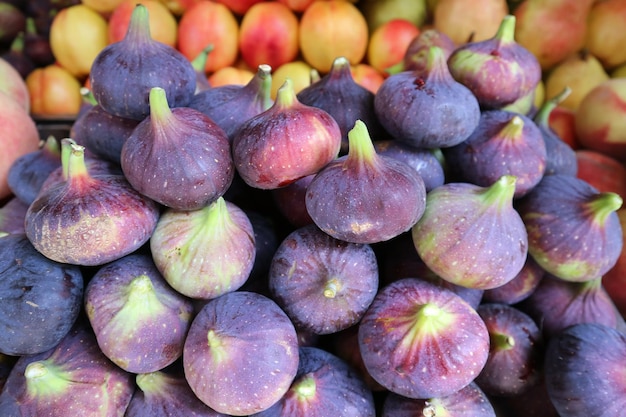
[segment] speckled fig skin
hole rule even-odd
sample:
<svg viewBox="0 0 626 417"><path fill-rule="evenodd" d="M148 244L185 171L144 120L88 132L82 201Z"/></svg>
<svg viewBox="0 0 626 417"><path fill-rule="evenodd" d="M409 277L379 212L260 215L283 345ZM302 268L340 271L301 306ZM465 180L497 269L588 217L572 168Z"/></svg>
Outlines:
<svg viewBox="0 0 626 417"><path fill-rule="evenodd" d="M291 417L295 416L320 417L334 416L355 417L376 417L376 411L372 392L361 378L345 361L325 350L315 347L301 347L299 351L299 364L296 376L288 392L275 404L267 410L254 414L249 417Z"/></svg>
<svg viewBox="0 0 626 417"><path fill-rule="evenodd" d="M308 186L305 198L306 208L313 221L321 230L338 239L356 243L374 243L388 240L410 229L422 215L425 207L426 193L424 183L420 175L411 167L390 157L376 154L364 122L358 121L349 134L350 149L347 155L338 158L322 169Z"/></svg>
<svg viewBox="0 0 626 417"><path fill-rule="evenodd" d="M482 187L467 183L447 183L428 193L424 215L412 229L413 242L419 255L429 268L442 278L458 285L485 290L498 287L511 281L521 270L526 260L528 252L528 238L525 226L520 216L513 207L513 195L515 187L515 176L504 176L489 187Z"/></svg>
<svg viewBox="0 0 626 417"><path fill-rule="evenodd" d="M162 369L171 364L181 356L185 337L193 316L193 305L191 300L171 288L160 274L149 255L141 254L132 254L107 264L99 269L90 280L85 290L85 310L100 347L105 355L124 370L134 373L148 373Z"/></svg>
<svg viewBox="0 0 626 417"><path fill-rule="evenodd" d="M194 318L186 339L183 354L183 364L186 379L194 392L203 402L216 411L233 416L245 416L265 410L278 401L288 390L297 373L299 358L297 334L291 321L279 306L269 298L257 293L242 291L236 291L208 301Z"/></svg>
<svg viewBox="0 0 626 417"><path fill-rule="evenodd" d="M516 177L516 181L514 197L518 198L529 192L543 177L545 170L547 157L545 143L541 132L532 119L517 113L500 110L482 111L478 126L466 140L458 145L442 150L447 163L460 181L472 183L484 187L491 185L503 175L512 175Z"/></svg>
<svg viewBox="0 0 626 417"><path fill-rule="evenodd" d="M274 255L269 272L269 287L274 299L285 311L297 327L318 334L327 334L337 332L357 323L370 305L378 289L378 266L374 251L370 245L356 244L338 240L323 232L316 225L309 225L295 230L283 240Z"/></svg>
<svg viewBox="0 0 626 417"><path fill-rule="evenodd" d="M623 245L622 229L616 211L622 204L622 198L614 193L601 193L587 182L571 175L558 174L545 176L539 184L516 205L527 229L529 242L529 253L541 267L550 273L565 280L576 281L583 281L603 276L617 261Z"/></svg>
<svg viewBox="0 0 626 417"><path fill-rule="evenodd" d="M359 324L358 335L360 351L367 370L375 380L392 392L411 398L427 398L449 396L471 383L483 368L487 360L489 349L489 335L485 324L476 311L457 295L448 290L414 278L404 278L381 289Z"/></svg>
<svg viewBox="0 0 626 417"><path fill-rule="evenodd" d="M538 265L531 256L527 256L526 262L517 276L507 283L501 286L484 291L482 301L486 302L507 304L512 305L521 302L533 293L541 281L545 274L545 270Z"/></svg>

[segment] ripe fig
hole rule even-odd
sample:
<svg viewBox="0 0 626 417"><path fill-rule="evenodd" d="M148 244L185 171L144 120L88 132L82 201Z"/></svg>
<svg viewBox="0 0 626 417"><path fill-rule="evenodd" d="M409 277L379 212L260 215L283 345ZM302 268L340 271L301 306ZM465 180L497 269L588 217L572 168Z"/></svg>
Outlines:
<svg viewBox="0 0 626 417"><path fill-rule="evenodd" d="M123 144L120 157L122 170L130 184L142 194L168 207L180 210L194 210L205 207L224 194L232 182L235 170L230 152L230 146L225 132L207 116L197 110L186 107L169 108L165 90L159 87L153 87L150 92L150 116L140 122Z"/></svg>
<svg viewBox="0 0 626 417"><path fill-rule="evenodd" d="M386 70L390 74L394 74L405 71L412 71L416 70L423 71L426 66L428 58L427 54L429 47L436 46L442 49L446 61L452 53L457 47L450 37L445 33L434 28L423 29L410 43L407 47L402 61Z"/></svg>
<svg viewBox="0 0 626 417"><path fill-rule="evenodd" d="M455 145L465 140L479 124L480 108L478 102L470 90L452 78L448 69L444 53L441 48L434 46L428 49L426 67L421 71L405 71L387 77L377 91L374 102L375 112L383 127L395 138L417 148L442 148Z"/></svg>
<svg viewBox="0 0 626 417"><path fill-rule="evenodd" d="M307 188L305 202L307 210L316 225L322 230L337 239L355 243L374 243L388 240L408 230L414 225L424 212L426 197L424 182L418 172L406 164L387 156L377 155L365 124L359 119L349 134L349 149L348 154L338 158L327 165L318 173Z"/></svg>
<svg viewBox="0 0 626 417"><path fill-rule="evenodd" d="M262 189L273 189L285 186L302 177L316 173L338 155L341 144L341 133L338 125L331 115L321 109L298 102L291 79L287 79L278 91L275 103L269 109L246 121L237 132L233 140L232 149L233 157L238 173L249 186Z"/></svg>
<svg viewBox="0 0 626 417"><path fill-rule="evenodd" d="M528 236L522 219L513 206L513 197L516 180L514 176L505 175L488 187L482 187L467 183L448 183L434 189L427 195L425 212L412 230L413 241L419 255L429 268L442 278L456 284L472 288L489 289L501 286L512 280L521 270L525 263L528 251Z"/></svg>
<svg viewBox="0 0 626 417"><path fill-rule="evenodd" d="M137 4L132 13L127 33L122 40L108 45L97 55L92 64L89 79L95 99L105 110L119 117L134 119L140 121L150 114L149 94L152 88L159 87L164 89L168 102L173 107L187 106L195 93L196 85L196 73L189 60L173 47L157 41L151 38L147 6Z"/></svg>
<svg viewBox="0 0 626 417"><path fill-rule="evenodd" d="M535 89L541 79L542 73L538 60L530 51L516 42L514 38L516 19L515 15L507 15L503 19L496 34L493 38L481 41L469 42L457 48L448 59L448 64L450 72L455 79L469 88L476 97L482 108L487 109L496 109L504 107L529 94Z"/></svg>
<svg viewBox="0 0 626 417"><path fill-rule="evenodd" d="M24 226L24 221L29 205L25 203L15 196L6 201L0 208L0 233L7 233L12 234L25 233Z"/></svg>
<svg viewBox="0 0 626 417"><path fill-rule="evenodd" d="M547 176L515 205L521 215L528 233L529 252L538 264L548 272L562 279L573 281L585 281L602 276L615 265L622 249L623 241L621 225L616 212L622 205L622 199L618 194L610 192L600 192L584 180L570 175L557 174Z"/></svg>
<svg viewBox="0 0 626 417"><path fill-rule="evenodd" d="M60 262L87 266L100 265L114 260L133 252L147 242L156 226L159 215L159 207L155 202L135 191L122 175L90 175L85 167L84 147L76 144L72 139L62 139L62 147L70 147L69 155L62 165L66 180L52 185L42 191L28 209L25 219L25 232L35 248L48 258Z"/></svg>
<svg viewBox="0 0 626 417"><path fill-rule="evenodd" d="M483 293L483 302L500 303L511 305L516 304L527 298L533 293L540 283L545 274L545 270L538 265L531 256L527 256L526 262L519 273L509 282L501 286L487 290Z"/></svg>
<svg viewBox="0 0 626 417"><path fill-rule="evenodd" d="M297 228L313 223L313 222L306 208L305 198L306 196L306 190L314 178L316 174L312 174L307 176L303 177L284 187L271 190L272 197L276 207L282 215L293 226Z"/></svg>

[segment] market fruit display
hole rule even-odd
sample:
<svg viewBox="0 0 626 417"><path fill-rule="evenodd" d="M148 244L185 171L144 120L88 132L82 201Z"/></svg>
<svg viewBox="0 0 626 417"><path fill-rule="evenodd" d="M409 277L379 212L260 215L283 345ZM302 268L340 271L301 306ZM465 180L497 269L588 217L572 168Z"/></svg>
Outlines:
<svg viewBox="0 0 626 417"><path fill-rule="evenodd" d="M115 416L449 416L520 417L621 416L625 399L621 366L626 328L623 284L626 171L622 149L624 79L619 77L624 58L595 44L611 14L623 12L615 0L577 2L566 14L563 0L484 1L481 13L456 0L348 1L181 0L90 4L69 1L65 4L0 7L0 15L28 33L0 40L16 58L22 39L39 64L27 76L0 65L1 142L0 253L0 415L64 416L68 414ZM530 17L588 31L586 36L547 39L529 40ZM66 38L79 12L78 33L93 19L95 38ZM55 63L45 59L45 45L34 41L33 27L54 41ZM63 131L46 132L55 110L66 126ZM68 111L67 86L81 102ZM97 48L103 33L118 35ZM413 7L402 21L402 7Z"/></svg>

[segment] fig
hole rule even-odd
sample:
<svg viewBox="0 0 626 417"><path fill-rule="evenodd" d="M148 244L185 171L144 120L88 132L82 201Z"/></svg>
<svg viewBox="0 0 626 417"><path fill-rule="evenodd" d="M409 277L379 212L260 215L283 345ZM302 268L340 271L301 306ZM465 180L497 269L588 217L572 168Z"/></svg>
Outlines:
<svg viewBox="0 0 626 417"><path fill-rule="evenodd" d="M233 157L238 173L249 186L262 189L273 189L285 186L302 177L316 173L338 156L341 144L341 133L338 125L331 115L321 109L298 102L293 86L293 82L288 78L278 90L276 100L270 108L243 123L233 139L232 148Z"/></svg>
<svg viewBox="0 0 626 417"><path fill-rule="evenodd" d="M37 354L54 348L70 330L76 321L82 308L83 290L83 278L81 270L73 265L63 264L50 260L37 251L23 233L0 236L0 315L0 331L3 336L0 340L0 353L17 356Z"/></svg>
<svg viewBox="0 0 626 417"><path fill-rule="evenodd" d="M5 233L14 234L25 233L24 226L25 217L29 206L17 197L13 196L0 207L0 233Z"/></svg>
<svg viewBox="0 0 626 417"><path fill-rule="evenodd" d="M497 303L501 303L511 305L519 303L529 297L535 290L540 283L546 271L538 265L531 256L527 256L526 262L518 274L509 282L501 286L484 291L482 300L486 302Z"/></svg>
<svg viewBox="0 0 626 417"><path fill-rule="evenodd" d="M268 409L252 415L250 417L323 417L327 416L362 417L375 417L376 413L373 395L365 383L345 361L323 349L315 347L300 347L299 352L299 362L297 374L288 391L280 400Z"/></svg>
<svg viewBox="0 0 626 417"><path fill-rule="evenodd" d="M320 108L328 112L338 123L342 137L341 153L346 153L348 149L348 131L352 129L357 119L361 120L367 125L371 135L374 140L382 138L386 135L374 111L374 93L357 83L352 76L350 63L345 57L341 56L335 59L329 72L324 75L318 82L313 82L298 93L297 98L303 104Z"/></svg>
<svg viewBox="0 0 626 417"><path fill-rule="evenodd" d="M193 305L191 301L170 287L160 274L149 255L143 254L131 254L109 263L97 270L85 288L85 309L90 323L102 351L109 359L121 368L131 373L146 373L158 371L173 363L182 355L184 340L193 316Z"/></svg>
<svg viewBox="0 0 626 417"><path fill-rule="evenodd" d="M41 416L58 417L67 416L69 411L72 415L89 416L105 415L110 416L122 416L128 405L135 388L132 375L113 364L100 350L93 334L89 327L79 323L53 348L37 354L21 356L13 367L3 390L0 394L0 416Z"/></svg>
<svg viewBox="0 0 626 417"><path fill-rule="evenodd" d="M498 109L510 104L529 94L535 89L542 77L542 70L536 57L527 49L515 41L514 37L515 33L516 19L515 15L506 15L503 19L496 34L490 39L479 41L469 42L455 49L448 59L448 64L452 77L470 89L483 109Z"/></svg>
<svg viewBox="0 0 626 417"><path fill-rule="evenodd" d="M486 363L489 351L489 334L485 324L476 311L457 295L446 289L414 278L406 278L394 282L381 289L360 322L358 330L359 347L366 368L373 378L390 391L403 396L419 399L448 396L469 385L481 371Z"/></svg>
<svg viewBox="0 0 626 417"><path fill-rule="evenodd" d="M27 211L25 218L25 233L35 248L45 256L58 262L87 266L101 265L131 253L147 242L156 226L159 215L159 207L155 202L135 191L122 175L89 175L85 164L84 147L76 144L71 138L62 139L62 147L69 148L69 154L62 166L66 180L52 185L42 190Z"/></svg>
<svg viewBox="0 0 626 417"><path fill-rule="evenodd" d="M419 255L429 268L442 278L458 285L485 290L498 287L511 281L521 270L525 263L528 252L528 238L525 226L520 216L513 206L513 196L515 188L516 178L510 175L505 175L486 188L474 184L458 182L444 184L427 194L425 212L412 229L412 235L415 247Z"/></svg>
<svg viewBox="0 0 626 417"><path fill-rule="evenodd" d="M196 85L196 73L189 60L173 47L157 41L151 37L147 7L138 3L133 10L126 35L121 41L111 43L98 53L92 64L89 76L90 85L96 100L106 111L116 116L141 121L150 114L149 94L153 87L158 87L164 89L169 105L173 107L187 106L195 93Z"/></svg>
<svg viewBox="0 0 626 417"><path fill-rule="evenodd" d="M516 179L514 198L518 198L528 193L543 177L546 166L546 150L545 143L540 130L532 120L524 115L503 110L482 111L478 126L464 142L443 150L445 160L455 173L457 180L471 183L485 187L490 185L503 175L514 175Z"/></svg>
<svg viewBox="0 0 626 417"><path fill-rule="evenodd" d="M295 230L282 241L274 254L269 271L269 287L274 300L283 308L296 327L318 334L330 334L352 326L359 321L371 303L378 289L378 267L376 257L370 245L345 242L334 238L323 232L316 226L312 224Z"/></svg>
<svg viewBox="0 0 626 417"><path fill-rule="evenodd" d="M229 84L213 87L198 93L193 97L188 106L201 112L206 115L225 131L231 144L237 130L244 122L268 109L272 106L271 89L272 80L271 73L271 66L263 64L259 66L255 74L246 85Z"/></svg>
<svg viewBox="0 0 626 417"><path fill-rule="evenodd" d="M423 71L426 67L428 56L428 49L434 45L442 49L446 61L452 53L457 47L450 37L445 33L434 28L424 28L409 44L405 51L402 61L386 70L387 74L394 74L405 71L412 71L416 70Z"/></svg>
<svg viewBox="0 0 626 417"><path fill-rule="evenodd" d="M168 207L180 210L196 210L208 205L224 194L232 182L235 169L230 152L230 146L225 132L207 116L197 110L186 107L169 108L165 90L159 87L153 87L150 92L150 115L140 122L123 144L120 157L122 170L130 184L142 194Z"/></svg>
<svg viewBox="0 0 626 417"><path fill-rule="evenodd" d="M209 44L198 53L195 58L191 60L192 67L194 68L196 75L196 84L195 95L210 88L211 87L206 74L205 70L207 63L209 54L214 50L214 44Z"/></svg>
<svg viewBox="0 0 626 417"><path fill-rule="evenodd" d="M193 320L184 345L183 362L185 376L192 390L200 400L218 412L235 416L245 416L265 410L281 399L289 389L297 373L299 360L299 349L296 331L290 319L274 301L260 294L236 290L206 302Z"/></svg>
<svg viewBox="0 0 626 417"><path fill-rule="evenodd" d="M317 174L312 174L301 178L284 187L274 189L270 191L274 204L283 217L293 226L297 228L314 223L306 208L306 203L305 201L307 188Z"/></svg>
<svg viewBox="0 0 626 417"><path fill-rule="evenodd" d="M15 196L25 203L29 205L34 201L44 182L50 174L54 170L61 166L61 152L59 140L52 136L48 136L48 138L43 142L38 150L26 154L14 161L9 170L7 178L9 188Z"/></svg>
<svg viewBox="0 0 626 417"><path fill-rule="evenodd" d="M253 267L256 253L254 230L248 217L240 208L220 197L213 203L201 209L190 211L167 210L162 214L150 239L150 247L155 264L167 282L177 291L189 297L200 299L211 299L240 288L248 278Z"/></svg>
<svg viewBox="0 0 626 417"><path fill-rule="evenodd" d="M418 148L443 148L455 145L467 139L477 126L480 118L480 108L477 100L469 89L453 79L449 72L443 50L435 45L427 50L427 62L423 71L405 71L387 77L376 92L374 103L375 113L386 131L396 139Z"/></svg>
<svg viewBox="0 0 626 417"><path fill-rule="evenodd" d="M545 176L539 184L516 205L528 232L529 253L540 266L548 272L562 279L573 281L585 281L602 276L615 265L622 249L623 243L622 230L616 211L622 204L622 199L618 194L610 192L600 192L585 181L574 176L562 174Z"/></svg>
<svg viewBox="0 0 626 417"><path fill-rule="evenodd" d="M419 174L405 163L376 153L366 125L358 119L349 134L349 154L337 158L322 169L308 186L305 197L306 208L314 223L323 231L337 239L355 243L374 243L388 240L408 230L414 225L424 212L426 197L424 182Z"/></svg>

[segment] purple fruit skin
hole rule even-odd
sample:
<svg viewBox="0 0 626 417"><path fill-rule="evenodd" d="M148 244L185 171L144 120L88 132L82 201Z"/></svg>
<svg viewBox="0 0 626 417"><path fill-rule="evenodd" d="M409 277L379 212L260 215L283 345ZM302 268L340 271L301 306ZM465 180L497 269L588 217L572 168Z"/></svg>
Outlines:
<svg viewBox="0 0 626 417"><path fill-rule="evenodd" d="M545 356L546 387L550 398L560 416L577 417L599 416L608 417L623 417L626 404L626 384L624 378L624 364L626 360L626 336L621 332L609 327L598 324L587 323L575 325L565 329L550 340Z"/></svg>
<svg viewBox="0 0 626 417"><path fill-rule="evenodd" d="M532 294L539 284L545 273L545 271L535 262L531 256L528 256L525 263L520 272L517 276L507 283L501 286L484 291L482 300L486 302L502 303L512 305L520 302L527 298Z"/></svg>
<svg viewBox="0 0 626 417"><path fill-rule="evenodd" d="M549 126L545 126L541 124L537 124L542 134L546 149L546 166L544 175L549 175L560 174L576 176L578 171L578 164L575 151L556 134Z"/></svg>
<svg viewBox="0 0 626 417"><path fill-rule="evenodd" d="M378 289L378 266L374 251L370 245L356 244L338 240L326 234L314 225L308 225L293 231L282 242L274 254L269 272L269 287L274 299L284 310L298 328L303 328L317 334L328 334L342 330L357 323L370 305ZM336 294L329 298L324 294L329 282L334 282Z"/></svg>
<svg viewBox="0 0 626 417"><path fill-rule="evenodd" d="M358 337L361 354L366 368L373 378L392 392L412 398L430 398L450 395L472 382L485 365L489 351L489 335L484 322L473 308L458 296L450 291L416 279L408 278L394 282L380 290L359 325ZM427 303L431 303L451 316L452 322L436 329L426 328L414 328L416 311Z"/></svg>
<svg viewBox="0 0 626 417"><path fill-rule="evenodd" d="M299 359L297 334L291 321L274 301L257 293L239 291L229 293L207 302L194 319L185 342L183 360L185 376L194 393L207 405L217 411L225 414L244 416L265 410L279 400L287 391L297 372ZM213 333L222 346L212 348L206 338Z"/></svg>
<svg viewBox="0 0 626 417"><path fill-rule="evenodd" d="M106 356L123 369L133 373L148 373L162 369L171 364L182 355L184 340L193 316L193 305L191 301L171 288L162 277L149 255L131 254L110 263L100 268L91 279L85 289L85 309L101 349ZM144 310L141 305L133 305L128 295L130 285L133 280L144 275L148 277L158 300L162 307L158 312L153 304L149 310ZM124 308L131 308L135 315L124 314Z"/></svg>
<svg viewBox="0 0 626 417"><path fill-rule="evenodd" d="M312 174L301 178L290 184L284 187L278 188L271 191L274 203L279 212L286 218L291 225L297 228L314 223L306 209L305 197L306 195L306 190L308 186L314 178L316 174Z"/></svg>
<svg viewBox="0 0 626 417"><path fill-rule="evenodd" d="M316 417L336 416L349 417L376 417L374 399L372 393L357 373L343 360L323 349L314 347L301 347L299 353L300 360L298 371L290 390L278 402L268 409L250 417L295 417L299 416ZM309 378L315 380L315 392L312 398L300 398L296 388L298 384Z"/></svg>
<svg viewBox="0 0 626 417"><path fill-rule="evenodd" d="M25 233L24 226L24 221L29 205L14 196L15 197L9 199L4 205L0 207L0 232L10 233L14 234L21 233Z"/></svg>

